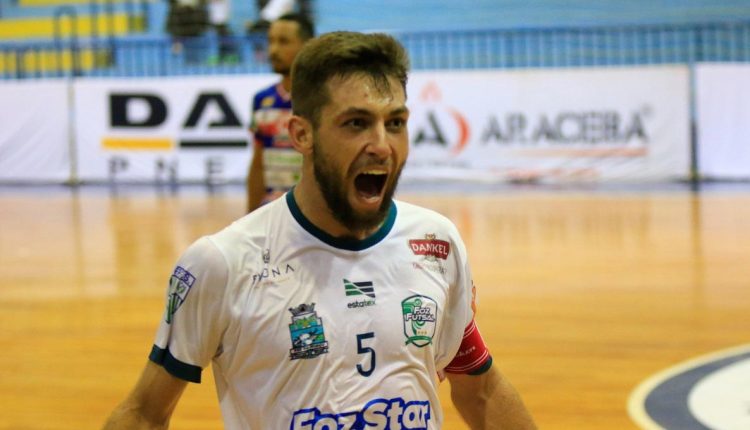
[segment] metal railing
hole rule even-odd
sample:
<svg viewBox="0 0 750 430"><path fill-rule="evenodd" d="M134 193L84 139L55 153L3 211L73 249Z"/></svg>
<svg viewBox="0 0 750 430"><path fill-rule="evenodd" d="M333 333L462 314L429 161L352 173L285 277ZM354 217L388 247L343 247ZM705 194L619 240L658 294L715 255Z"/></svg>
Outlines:
<svg viewBox="0 0 750 430"><path fill-rule="evenodd" d="M438 33L403 33L398 35L409 51L414 69L513 68L576 67L590 67L701 62L705 61L732 62L750 62L750 22L729 22L688 25L650 25L611 27L472 31L458 34Z"/></svg>
<svg viewBox="0 0 750 430"><path fill-rule="evenodd" d="M696 62L750 62L750 22L727 22L689 25L641 25L610 27L429 32L406 32L394 33L410 53L413 70L438 69L488 69L598 67L662 64L692 64ZM265 50L265 39L263 35L239 36L221 39L231 47L231 55L220 55L219 48L222 42L216 35L211 34L196 38L172 39L166 36L146 37L113 37L108 40L70 38L59 43L58 50L72 51L110 49L112 58L110 62L99 62L97 66L80 70L80 75L130 77L217 74L241 74L269 72ZM20 73L1 59L11 52L18 54L19 50L34 51L38 47L31 42L24 46L0 44L0 76L7 78L30 78L46 75L29 70ZM75 70L62 70L57 75L74 74Z"/></svg>
<svg viewBox="0 0 750 430"><path fill-rule="evenodd" d="M70 58L71 71L74 76L79 76L81 71L78 42L79 33L78 20L76 10L70 6L60 6L55 11L53 22L53 36L59 64L65 64L64 56L69 54ZM69 35L66 39L62 31L63 19L67 17L69 24Z"/></svg>

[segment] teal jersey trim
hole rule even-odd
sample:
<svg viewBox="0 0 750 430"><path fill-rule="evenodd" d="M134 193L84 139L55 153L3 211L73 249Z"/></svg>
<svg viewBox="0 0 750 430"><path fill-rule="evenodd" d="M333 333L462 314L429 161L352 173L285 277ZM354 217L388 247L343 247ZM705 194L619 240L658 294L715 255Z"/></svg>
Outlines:
<svg viewBox="0 0 750 430"><path fill-rule="evenodd" d="M488 359L482 366L475 370L469 373L469 375L480 375L488 371L491 367L493 363L493 362L491 355Z"/></svg>
<svg viewBox="0 0 750 430"><path fill-rule="evenodd" d="M381 227L374 233L366 239L360 240L348 238L338 238L329 234L317 227L310 221L306 218L299 208L293 195L294 187L286 195L286 201L293 216L298 223L302 227L311 234L323 242L336 248L353 251L360 251L366 249L375 245L385 238L392 229L395 223L397 213L397 209L395 204L392 200L385 220Z"/></svg>
<svg viewBox="0 0 750 430"><path fill-rule="evenodd" d="M168 349L162 349L155 345L154 344L148 358L153 362L163 367L167 372L176 377L191 382L200 383L202 370L200 367L182 362L175 358Z"/></svg>

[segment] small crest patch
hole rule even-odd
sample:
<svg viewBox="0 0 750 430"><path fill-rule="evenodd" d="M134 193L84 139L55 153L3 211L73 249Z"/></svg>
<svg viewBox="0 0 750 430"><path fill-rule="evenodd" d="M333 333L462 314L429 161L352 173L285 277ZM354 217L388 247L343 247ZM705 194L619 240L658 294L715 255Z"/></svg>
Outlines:
<svg viewBox="0 0 750 430"><path fill-rule="evenodd" d="M402 301L402 308L404 328L404 333L407 339L406 344L412 344L418 347L423 347L432 343L432 339L434 335L436 327L438 307L436 302L430 297L419 295L414 295Z"/></svg>
<svg viewBox="0 0 750 430"><path fill-rule="evenodd" d="M261 101L261 107L267 108L274 105L275 101L275 98L272 96L265 96Z"/></svg>
<svg viewBox="0 0 750 430"><path fill-rule="evenodd" d="M171 324L174 315L185 300L196 279L190 272L179 266L177 266L173 274L170 278L169 284L167 305L166 314L166 323Z"/></svg>
<svg viewBox="0 0 750 430"><path fill-rule="evenodd" d="M292 321L289 325L292 344L290 351L290 359L309 359L328 352L328 343L325 339L324 326L323 328L322 318L318 317L314 308L316 303L306 304L303 303L295 308L288 308L292 315Z"/></svg>

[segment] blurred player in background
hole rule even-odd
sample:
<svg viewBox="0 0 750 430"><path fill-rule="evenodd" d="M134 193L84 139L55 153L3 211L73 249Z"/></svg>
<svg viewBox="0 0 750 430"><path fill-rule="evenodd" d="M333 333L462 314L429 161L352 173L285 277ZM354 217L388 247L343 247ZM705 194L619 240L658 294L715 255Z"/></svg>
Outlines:
<svg viewBox="0 0 750 430"><path fill-rule="evenodd" d="M292 146L287 130L287 123L291 115L291 68L295 57L306 41L314 36L314 28L310 21L298 14L285 14L271 24L268 33L268 55L274 72L283 76L281 81L257 93L253 98L250 130L254 138L253 152L247 179L247 211L249 212L278 197L291 188L299 179L302 157Z"/></svg>

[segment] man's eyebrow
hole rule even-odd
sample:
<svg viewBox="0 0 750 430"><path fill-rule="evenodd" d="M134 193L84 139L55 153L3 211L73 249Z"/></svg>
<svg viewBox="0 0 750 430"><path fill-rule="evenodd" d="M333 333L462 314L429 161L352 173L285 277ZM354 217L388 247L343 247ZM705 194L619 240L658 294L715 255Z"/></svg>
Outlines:
<svg viewBox="0 0 750 430"><path fill-rule="evenodd" d="M373 111L363 108L351 107L336 115L340 117L343 116L357 115L370 116L374 115ZM405 106L401 106L390 111L388 115L400 115L409 113L409 109Z"/></svg>
<svg viewBox="0 0 750 430"><path fill-rule="evenodd" d="M398 115L407 114L410 112L407 106L402 106L398 108L397 108L392 111L391 110L391 115Z"/></svg>
<svg viewBox="0 0 750 430"><path fill-rule="evenodd" d="M362 108L351 107L339 113L337 116L342 116L363 115L370 116L373 114L370 110Z"/></svg>

